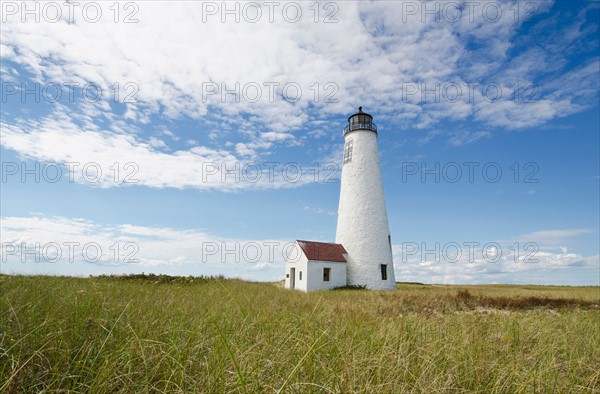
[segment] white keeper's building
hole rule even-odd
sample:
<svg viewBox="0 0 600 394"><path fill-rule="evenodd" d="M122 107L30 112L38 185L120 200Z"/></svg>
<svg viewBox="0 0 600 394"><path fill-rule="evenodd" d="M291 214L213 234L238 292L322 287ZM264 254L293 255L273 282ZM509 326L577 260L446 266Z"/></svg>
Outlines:
<svg viewBox="0 0 600 394"><path fill-rule="evenodd" d="M285 267L286 271L285 288L306 291L331 289L348 285L357 286L364 286L369 289L380 290L396 289L391 243L377 144L377 129L372 116L366 113L359 106L359 111L348 118L348 123L344 130L344 151L336 236L336 243L327 243L298 240L287 256Z"/></svg>

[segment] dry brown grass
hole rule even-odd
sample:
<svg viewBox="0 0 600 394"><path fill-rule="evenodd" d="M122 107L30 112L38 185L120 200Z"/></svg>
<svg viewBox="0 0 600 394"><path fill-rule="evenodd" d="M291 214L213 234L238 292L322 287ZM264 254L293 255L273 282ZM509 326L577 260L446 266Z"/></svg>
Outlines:
<svg viewBox="0 0 600 394"><path fill-rule="evenodd" d="M0 392L285 392L390 392L470 392L493 393L565 392L598 392L600 388L600 309L600 288L580 288L528 286L445 286L401 284L396 292L344 290L306 294L282 289L273 284L202 278L100 278L12 277L0 276Z"/></svg>

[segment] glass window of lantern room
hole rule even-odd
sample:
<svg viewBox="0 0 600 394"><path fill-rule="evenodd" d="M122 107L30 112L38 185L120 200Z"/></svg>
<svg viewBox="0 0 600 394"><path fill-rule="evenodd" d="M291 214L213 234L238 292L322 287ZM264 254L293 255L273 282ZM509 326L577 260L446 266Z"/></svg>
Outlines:
<svg viewBox="0 0 600 394"><path fill-rule="evenodd" d="M344 158L343 162L344 164L348 163L352 161L353 140L348 140L345 145L344 148Z"/></svg>

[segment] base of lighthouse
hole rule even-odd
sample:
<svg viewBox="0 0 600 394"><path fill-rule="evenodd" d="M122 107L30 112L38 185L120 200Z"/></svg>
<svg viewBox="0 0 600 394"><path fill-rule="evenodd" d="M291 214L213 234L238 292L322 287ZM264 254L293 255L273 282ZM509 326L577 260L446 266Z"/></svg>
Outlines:
<svg viewBox="0 0 600 394"><path fill-rule="evenodd" d="M362 262L354 261L348 256L347 269L347 285L365 287L371 290L396 290L396 284L392 261L390 261L386 264L375 264L372 262Z"/></svg>

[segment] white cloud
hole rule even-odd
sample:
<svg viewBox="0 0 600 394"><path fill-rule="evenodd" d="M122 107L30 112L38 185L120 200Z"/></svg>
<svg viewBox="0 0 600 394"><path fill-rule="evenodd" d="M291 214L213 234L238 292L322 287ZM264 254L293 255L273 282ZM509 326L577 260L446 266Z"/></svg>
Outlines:
<svg viewBox="0 0 600 394"><path fill-rule="evenodd" d="M21 23L20 15L9 17L1 32L2 56L27 68L39 81L98 83L107 91L116 82L121 83L120 100L127 94L124 84L133 81L139 88L135 96L138 102L127 104L126 116L141 123L148 123L152 114L161 113L167 117L220 118L223 123L242 125L249 121L271 129L261 137L271 142L288 140L288 131L300 128L315 117L315 113L344 114L358 102L410 127L424 128L445 120L463 120L471 117L493 126L513 128L532 127L583 108L572 101L583 93L548 83L544 96L529 104L511 102L508 94L516 76L502 73L509 68L529 70L532 56L520 57L511 63L508 54L525 17L514 12L524 10L510 2L478 2L471 18L465 8L457 24L446 21L453 15L446 2L437 3L384 1L367 3L349 2L337 3L336 23L322 23L330 8L323 10L315 24L313 4L300 2L303 17L296 24L285 21L281 6L275 11L273 24L268 19L268 10L263 6L263 18L256 24L243 19L237 24L230 15L227 23L221 23L221 15L203 15L203 2L141 2L136 16L138 23L114 23L108 3L103 5L103 18L95 24L78 18L74 23ZM472 103L465 96L454 104L445 100L429 105L402 102L404 83L469 82L484 83L493 77L507 90L501 101L488 104L478 96ZM281 99L282 89L287 83L300 87L303 93L296 103ZM594 70L594 63L565 77L576 82ZM500 8L500 20L491 20L483 10L487 4ZM554 2L536 3L536 18L541 18ZM222 88L233 89L238 82L241 96L238 102ZM424 7L441 8L441 20L425 13ZM573 29L569 43L586 33L583 29ZM588 85L586 98L598 90L597 86ZM409 3L419 8L413 16L406 7ZM273 98L268 86L279 85ZM259 100L254 103L256 86L260 88ZM338 102L325 102L330 94ZM218 94L208 94L216 86Z"/></svg>
<svg viewBox="0 0 600 394"><path fill-rule="evenodd" d="M442 134L442 132L438 130L434 130L432 131L431 131L426 135L418 140L418 143L422 145L429 143L433 138Z"/></svg>
<svg viewBox="0 0 600 394"><path fill-rule="evenodd" d="M3 237L1 272L82 275L117 272L123 273L150 272L184 275L224 275L228 277L243 277L254 280L281 280L284 275L284 257L292 240L232 239L218 236L196 229L178 229L127 224L104 226L86 220L60 217L38 216L25 217L2 217L0 231ZM396 280L432 283L475 283L518 282L535 278L536 283L556 284L564 282L565 275L574 270L587 270L588 275L574 280L579 284L594 284L600 259L599 255L589 256L570 252L563 246L557 254L541 248L534 252L521 250L516 259L512 242L500 242L488 248L485 255L481 245L471 247L461 245L462 253L459 258L455 248L441 247L437 256L432 254L433 246L426 244L427 256L421 250L421 245L393 245ZM537 232L538 236L554 238L570 237L588 233L586 229ZM63 254L61 260L52 264L54 242L62 249ZM40 262L35 263L33 252L37 242ZM69 262L68 244L73 245L73 262ZM97 247L102 253L102 258L93 263ZM92 244L97 246L84 253L85 246ZM20 246L23 242L26 247L25 257Z"/></svg>
<svg viewBox="0 0 600 394"><path fill-rule="evenodd" d="M519 245L534 244L540 251L553 252L560 251L564 256L571 255L567 251L581 248L589 242L590 236L597 233L598 229L586 228L572 228L568 229L559 229L535 231L518 235L504 242L508 245L518 243Z"/></svg>
<svg viewBox="0 0 600 394"><path fill-rule="evenodd" d="M170 138L175 141L179 141L180 138L172 132L172 131L165 127L161 127L158 133L159 136L166 136Z"/></svg>
<svg viewBox="0 0 600 394"><path fill-rule="evenodd" d="M600 263L600 255L589 256L576 253L570 253L563 247L558 254L544 249L525 248L525 244L519 244L519 254L515 255L515 243L499 243L484 250L483 244L471 246L459 243L460 253L457 253L457 248L448 244L440 245L438 253L434 253L435 245L416 245L406 244L393 246L396 281L410 281L426 283L466 284L485 283L517 283L562 284L568 283L594 285L598 282L597 270ZM586 274L576 274L572 277L566 277L575 270L583 270Z"/></svg>
<svg viewBox="0 0 600 394"><path fill-rule="evenodd" d="M577 237L583 235L594 233L595 230L587 228L576 228L574 229L547 230L531 232L529 233L520 235L518 238L522 240L526 240L538 242L546 242L550 241L552 242L565 241L571 238Z"/></svg>
<svg viewBox="0 0 600 394"><path fill-rule="evenodd" d="M23 158L58 164L73 163L63 169L65 179L72 177L74 181L89 185L107 188L121 186L141 185L156 188L181 188L216 189L227 191L246 189L268 189L296 187L322 180L315 180L311 166L301 166L300 176L289 175L284 169L288 162L278 165L255 162L257 150L270 148L273 142L237 143L236 154L223 149L214 149L198 145L186 150L179 150L167 153L164 142L153 137L147 142L134 135L109 132L95 128L90 130L80 128L69 116L62 115L35 121L23 121L15 125L2 123L2 147L18 152Z"/></svg>
<svg viewBox="0 0 600 394"><path fill-rule="evenodd" d="M2 217L0 230L2 234L1 272L38 272L55 274L84 275L100 272L174 272L180 275L220 275L235 277L245 272L254 280L268 280L276 274L282 277L284 256L290 241L284 240L235 239L220 237L195 229L180 229L138 226L129 224L102 226L86 220L60 217L31 216L27 217ZM61 256L54 261L59 250Z"/></svg>
<svg viewBox="0 0 600 394"><path fill-rule="evenodd" d="M165 142L157 138L153 137L151 137L148 142L149 146L150 146L153 148L159 148L168 149L168 147L165 143Z"/></svg>
<svg viewBox="0 0 600 394"><path fill-rule="evenodd" d="M510 129L521 129L542 124L557 117L561 117L574 112L574 104L567 100L557 100L541 99L527 103L519 103L509 98L495 102L489 102L482 98L476 106L476 119L486 122L492 126L509 128ZM509 87L504 87L503 92L510 92Z"/></svg>
<svg viewBox="0 0 600 394"><path fill-rule="evenodd" d="M337 214L337 212L331 210L327 210L322 208L318 208L309 206L304 206L303 210L308 211L317 214L321 214L331 216L336 216Z"/></svg>
<svg viewBox="0 0 600 394"><path fill-rule="evenodd" d="M293 134L288 133L267 132L263 133L262 133L260 137L264 140L267 141L282 141L293 138Z"/></svg>
<svg viewBox="0 0 600 394"><path fill-rule="evenodd" d="M262 149L268 149L274 145L270 142L255 142L251 143L236 143L236 153L242 157L247 157L254 160L257 156L257 150Z"/></svg>
<svg viewBox="0 0 600 394"><path fill-rule="evenodd" d="M472 143L480 139L485 138L491 138L492 134L490 132L486 131L468 132L470 131L460 131L451 134L449 141L450 145L455 146L460 146Z"/></svg>

